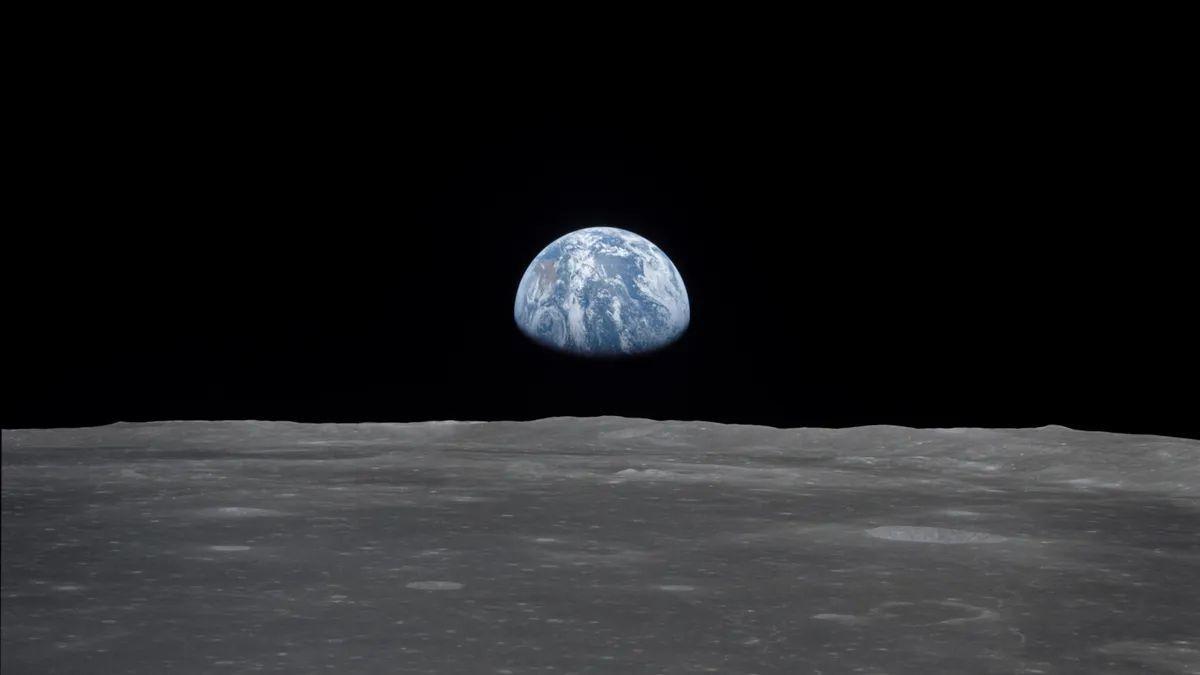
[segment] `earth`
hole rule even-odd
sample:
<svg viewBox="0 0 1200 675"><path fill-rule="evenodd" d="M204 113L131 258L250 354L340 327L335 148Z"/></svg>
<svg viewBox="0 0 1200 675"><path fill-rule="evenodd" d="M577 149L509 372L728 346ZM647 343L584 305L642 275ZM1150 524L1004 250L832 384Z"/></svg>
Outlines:
<svg viewBox="0 0 1200 675"><path fill-rule="evenodd" d="M654 244L633 232L611 227L592 227L571 232L557 239L539 253L526 270L518 288L514 305L514 318L520 330L537 343L562 351L587 356L620 356L655 351L675 341L686 329L690 320L690 306L683 280L671 260Z"/></svg>

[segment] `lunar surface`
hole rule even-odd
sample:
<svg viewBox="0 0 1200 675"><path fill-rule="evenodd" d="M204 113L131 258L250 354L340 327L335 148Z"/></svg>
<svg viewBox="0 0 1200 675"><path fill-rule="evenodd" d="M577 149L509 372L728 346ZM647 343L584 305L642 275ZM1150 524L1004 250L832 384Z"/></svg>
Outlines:
<svg viewBox="0 0 1200 675"><path fill-rule="evenodd" d="M8 430L3 433L2 532L2 669L4 673L748 673L1198 673L1200 665L1200 443L1191 440L1085 432L1058 427L1012 430L899 428L791 429L603 417L546 419L532 422L315 425L267 422L170 422L59 430Z"/></svg>
<svg viewBox="0 0 1200 675"><path fill-rule="evenodd" d="M623 356L653 351L672 343L685 331L690 320L690 303L682 278L671 260L653 243L634 233L614 227L592 227L565 234L542 250L529 265L519 285L514 303L514 318L519 329L533 341L557 350L584 356Z"/></svg>

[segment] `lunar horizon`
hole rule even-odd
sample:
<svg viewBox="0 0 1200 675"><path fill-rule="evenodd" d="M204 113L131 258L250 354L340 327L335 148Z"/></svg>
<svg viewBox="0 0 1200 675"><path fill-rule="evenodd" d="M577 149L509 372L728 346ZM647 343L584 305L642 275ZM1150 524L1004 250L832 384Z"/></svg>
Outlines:
<svg viewBox="0 0 1200 675"><path fill-rule="evenodd" d="M1200 594L1193 583L1200 552L1200 442L1185 439L1078 431L1055 426L1032 429L917 429L890 426L797 429L609 417L557 418L523 422L316 424L253 421L124 423L88 428L3 431L3 671L8 672L316 672L873 673L1191 673L1200 666Z"/></svg>

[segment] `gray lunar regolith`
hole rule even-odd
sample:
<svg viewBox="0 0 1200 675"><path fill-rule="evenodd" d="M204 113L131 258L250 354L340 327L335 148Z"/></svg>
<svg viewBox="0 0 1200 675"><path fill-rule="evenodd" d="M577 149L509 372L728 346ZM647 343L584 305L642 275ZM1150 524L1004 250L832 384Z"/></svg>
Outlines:
<svg viewBox="0 0 1200 675"><path fill-rule="evenodd" d="M1084 432L1058 427L1012 430L899 428L791 429L602 417L545 419L533 422L314 425L265 422L171 422L57 430L8 430L3 433L3 673L462 673L1200 673L1200 443L1183 439Z"/></svg>

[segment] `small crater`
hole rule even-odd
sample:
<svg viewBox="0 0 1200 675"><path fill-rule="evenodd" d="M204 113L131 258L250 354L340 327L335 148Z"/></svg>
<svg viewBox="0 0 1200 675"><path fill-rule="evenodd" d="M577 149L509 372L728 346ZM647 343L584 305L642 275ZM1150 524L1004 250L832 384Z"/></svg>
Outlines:
<svg viewBox="0 0 1200 675"><path fill-rule="evenodd" d="M811 616L811 618L824 621L829 621L845 625L856 625L868 622L860 616L830 613L822 613Z"/></svg>
<svg viewBox="0 0 1200 675"><path fill-rule="evenodd" d="M461 583L448 581L417 581L406 584L406 588L418 590L445 591L460 590L465 586Z"/></svg>
<svg viewBox="0 0 1200 675"><path fill-rule="evenodd" d="M445 498L445 501L456 503L481 503L490 502L495 500L483 497L472 495L456 495Z"/></svg>
<svg viewBox="0 0 1200 675"><path fill-rule="evenodd" d="M866 534L874 538L897 541L942 544L987 544L1007 541L1007 537L980 532L944 528L912 526L883 526L866 530Z"/></svg>
<svg viewBox="0 0 1200 675"><path fill-rule="evenodd" d="M681 478L680 474L675 473L658 469L650 469L640 470L629 468L615 472L614 476L623 479L669 480Z"/></svg>
<svg viewBox="0 0 1200 675"><path fill-rule="evenodd" d="M197 512L200 516L222 518L241 518L278 516L285 515L283 512L267 509L248 507L216 507L214 508L202 509Z"/></svg>
<svg viewBox="0 0 1200 675"><path fill-rule="evenodd" d="M884 603L871 610L870 614L872 618L891 621L911 627L941 625L954 625L995 618L995 612L987 609L951 600L937 601L904 602L897 601Z"/></svg>

